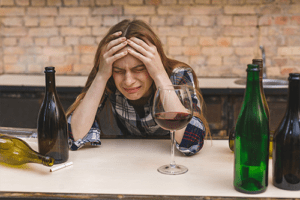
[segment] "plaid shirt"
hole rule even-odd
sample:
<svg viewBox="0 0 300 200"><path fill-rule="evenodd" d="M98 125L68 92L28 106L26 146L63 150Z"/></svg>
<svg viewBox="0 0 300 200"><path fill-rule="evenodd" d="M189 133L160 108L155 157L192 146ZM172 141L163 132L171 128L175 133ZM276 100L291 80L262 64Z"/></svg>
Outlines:
<svg viewBox="0 0 300 200"><path fill-rule="evenodd" d="M136 136L151 136L168 135L169 131L161 129L154 120L152 113L152 109L153 95L144 106L144 111L145 115L141 118L136 112L134 108L129 103L122 93L117 90L114 94L109 95L105 94L104 101L98 106L98 111L100 113L108 99L111 103L113 112L116 119L121 127L123 134L128 134ZM198 152L203 146L204 138L206 133L205 128L201 120L194 116L186 128L181 143L176 145L177 149L186 155L192 155ZM71 119L72 115L70 115L68 119L69 136L70 136L69 144L71 150L76 150L88 143L92 145L101 145L100 136L100 129L96 119L94 122L90 130L84 138L74 141L71 129ZM195 87L191 69L187 68L176 68L172 73L170 77L171 82L175 85L189 85ZM193 106L194 110L200 112L200 103L195 93L192 93Z"/></svg>

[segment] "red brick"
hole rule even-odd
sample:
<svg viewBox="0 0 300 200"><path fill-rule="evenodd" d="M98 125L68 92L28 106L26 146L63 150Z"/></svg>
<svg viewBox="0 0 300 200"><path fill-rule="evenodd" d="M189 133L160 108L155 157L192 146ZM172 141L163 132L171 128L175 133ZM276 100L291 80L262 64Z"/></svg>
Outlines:
<svg viewBox="0 0 300 200"><path fill-rule="evenodd" d="M157 6L161 4L162 1L167 1L165 0L145 0L145 3L151 5ZM171 0L166 0L169 1Z"/></svg>
<svg viewBox="0 0 300 200"><path fill-rule="evenodd" d="M296 24L299 25L300 23L300 16L292 16L291 18L291 22L292 24Z"/></svg>
<svg viewBox="0 0 300 200"><path fill-rule="evenodd" d="M217 39L217 45L223 47L227 47L231 45L231 38L227 37L221 37Z"/></svg>
<svg viewBox="0 0 300 200"><path fill-rule="evenodd" d="M279 16L281 17L275 17L275 24L278 25L286 25L288 22L288 17L284 16Z"/></svg>
<svg viewBox="0 0 300 200"><path fill-rule="evenodd" d="M295 69L292 67L282 67L280 72L282 76L283 75L289 75L289 73L295 73Z"/></svg>
<svg viewBox="0 0 300 200"><path fill-rule="evenodd" d="M80 46L75 46L75 54L95 54L97 49L97 46L95 45L78 45Z"/></svg>
<svg viewBox="0 0 300 200"><path fill-rule="evenodd" d="M64 64L62 65L56 65L55 69L57 74L66 74L71 73L73 69L73 65L71 64Z"/></svg>

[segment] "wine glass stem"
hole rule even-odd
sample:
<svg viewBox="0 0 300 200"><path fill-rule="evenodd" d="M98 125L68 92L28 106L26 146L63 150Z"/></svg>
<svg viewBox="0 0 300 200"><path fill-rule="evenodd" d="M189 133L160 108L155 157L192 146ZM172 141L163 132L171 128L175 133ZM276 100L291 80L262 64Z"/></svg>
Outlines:
<svg viewBox="0 0 300 200"><path fill-rule="evenodd" d="M174 153L175 149L175 131L171 130L173 131L170 131L171 143L171 160L170 165L171 167L175 167L176 165L175 160L174 156L175 158L175 151Z"/></svg>

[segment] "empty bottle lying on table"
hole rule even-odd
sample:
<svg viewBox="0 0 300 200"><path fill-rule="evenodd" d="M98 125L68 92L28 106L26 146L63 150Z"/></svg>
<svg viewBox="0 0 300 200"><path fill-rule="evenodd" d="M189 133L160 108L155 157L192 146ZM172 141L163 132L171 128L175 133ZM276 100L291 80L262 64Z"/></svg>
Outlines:
<svg viewBox="0 0 300 200"><path fill-rule="evenodd" d="M234 165L234 186L237 191L250 194L255 194L264 192L267 188L268 184L268 172L269 150L269 125L267 115L265 111L261 96L259 80L259 71L258 65L249 64L247 70L247 83L242 107L237 121L235 130L234 151L235 158Z"/></svg>
<svg viewBox="0 0 300 200"><path fill-rule="evenodd" d="M28 163L37 163L42 164L46 166L53 166L54 162L54 159L48 156L44 156L35 151L24 141L15 137L2 134L0 134L0 162L6 163L12 165L20 165Z"/></svg>
<svg viewBox="0 0 300 200"><path fill-rule="evenodd" d="M276 187L287 190L300 190L300 74L295 73L291 73L289 77L288 102L286 112L281 122L276 130L274 134L273 149L273 183Z"/></svg>
<svg viewBox="0 0 300 200"><path fill-rule="evenodd" d="M56 90L55 81L55 67L46 67L45 69L46 83L45 94L43 102L40 109L37 122L38 142L39 152L43 155L49 156L55 159L55 164L63 163L67 161L69 156L68 137L67 126L67 122L64 110L61 104Z"/></svg>

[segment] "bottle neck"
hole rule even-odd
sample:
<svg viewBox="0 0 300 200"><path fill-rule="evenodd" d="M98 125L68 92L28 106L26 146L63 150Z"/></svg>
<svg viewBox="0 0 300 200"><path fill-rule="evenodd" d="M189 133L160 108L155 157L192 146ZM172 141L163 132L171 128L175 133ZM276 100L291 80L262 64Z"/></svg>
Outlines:
<svg viewBox="0 0 300 200"><path fill-rule="evenodd" d="M260 80L259 75L259 71L248 71L247 76L247 82L246 91L246 95L248 99L253 97L255 96L259 96L260 94L260 86L259 82ZM253 95L256 94L258 95Z"/></svg>
<svg viewBox="0 0 300 200"><path fill-rule="evenodd" d="M287 108L289 112L296 112L296 113L300 112L300 80L289 80L288 98L288 103Z"/></svg>
<svg viewBox="0 0 300 200"><path fill-rule="evenodd" d="M54 72L45 72L46 80L45 79L46 83L45 81L46 85L46 93L52 93L56 91L55 84L55 76Z"/></svg>

